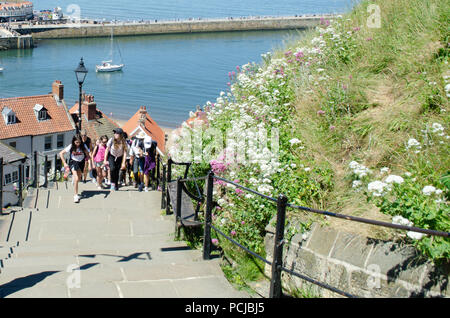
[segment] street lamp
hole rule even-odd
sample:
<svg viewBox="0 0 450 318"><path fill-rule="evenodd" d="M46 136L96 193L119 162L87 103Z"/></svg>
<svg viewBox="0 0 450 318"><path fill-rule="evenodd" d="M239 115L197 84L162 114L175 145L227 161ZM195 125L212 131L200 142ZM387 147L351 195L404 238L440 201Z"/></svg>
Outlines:
<svg viewBox="0 0 450 318"><path fill-rule="evenodd" d="M80 133L81 129L81 123L82 93L82 86L86 77L88 70L85 68L83 58L81 58L81 59L78 66L75 70L77 81L79 85L79 101L78 124L76 127L76 131L77 135Z"/></svg>

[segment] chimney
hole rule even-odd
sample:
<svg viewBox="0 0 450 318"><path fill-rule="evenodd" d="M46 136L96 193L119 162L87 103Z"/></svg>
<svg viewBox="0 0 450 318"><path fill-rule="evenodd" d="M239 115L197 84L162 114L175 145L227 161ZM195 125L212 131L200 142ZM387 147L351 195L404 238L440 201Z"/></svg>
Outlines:
<svg viewBox="0 0 450 318"><path fill-rule="evenodd" d="M57 101L60 101L64 99L64 85L59 80L55 80L52 85L52 93L55 97Z"/></svg>
<svg viewBox="0 0 450 318"><path fill-rule="evenodd" d="M139 117L138 121L140 126L145 126L146 117L147 113L146 107L145 106L141 106L139 110Z"/></svg>
<svg viewBox="0 0 450 318"><path fill-rule="evenodd" d="M88 121L91 120L96 119L97 115L96 104L94 100L94 96L92 95L86 94L84 97L84 101L82 105L82 113L84 113L87 117Z"/></svg>

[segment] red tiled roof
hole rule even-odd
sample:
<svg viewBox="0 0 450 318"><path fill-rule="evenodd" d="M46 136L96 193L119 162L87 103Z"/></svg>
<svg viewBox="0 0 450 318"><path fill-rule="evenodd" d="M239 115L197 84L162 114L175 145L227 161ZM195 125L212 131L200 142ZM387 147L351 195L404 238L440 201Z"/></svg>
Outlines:
<svg viewBox="0 0 450 318"><path fill-rule="evenodd" d="M117 123L107 116L100 110L96 106L96 115L94 119L88 120L87 115L86 116L87 110L86 105L87 104L83 103L82 110L82 129L86 129L87 135L94 141L103 135L107 135L108 137L112 137L113 133L113 129L121 126ZM77 102L69 111L71 115L78 115L79 107Z"/></svg>
<svg viewBox="0 0 450 318"><path fill-rule="evenodd" d="M2 115L0 114L0 139L4 139L34 135L32 136L70 131L76 129L64 102L63 101L57 102L52 94L44 95L12 98L6 98L0 99L0 112L6 107L12 110L16 116L16 123L7 125ZM42 105L46 108L48 116L48 120L38 121L33 109L37 103Z"/></svg>
<svg viewBox="0 0 450 318"><path fill-rule="evenodd" d="M140 130L136 130L140 125L146 134L150 136L153 140L157 141L157 146L163 153L165 149L165 134L163 130L159 126L151 117L147 112L145 107L143 105L130 119L130 120L123 125L122 129L127 133L130 138L137 134ZM141 120L141 114L145 114L145 120L141 123L140 118ZM133 131L135 133L132 135Z"/></svg>

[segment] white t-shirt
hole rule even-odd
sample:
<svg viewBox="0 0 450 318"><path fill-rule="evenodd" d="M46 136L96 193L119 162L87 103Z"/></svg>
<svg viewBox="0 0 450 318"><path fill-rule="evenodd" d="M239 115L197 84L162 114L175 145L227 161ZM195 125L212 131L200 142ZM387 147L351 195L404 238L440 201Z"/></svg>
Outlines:
<svg viewBox="0 0 450 318"><path fill-rule="evenodd" d="M109 140L107 144L107 148L108 146L110 150L109 152L112 156L117 157L115 158L123 156L124 152L124 149L122 144L120 144L118 148L114 148L113 143L113 138L109 139Z"/></svg>
<svg viewBox="0 0 450 318"><path fill-rule="evenodd" d="M81 147L78 147L75 151L71 151L72 149L72 144L69 144L64 150L68 153L70 153L70 158L73 160L80 162L84 160L85 159L85 155L84 151L82 151ZM89 150L87 146L85 144L84 146L85 148L88 153L89 153Z"/></svg>
<svg viewBox="0 0 450 318"><path fill-rule="evenodd" d="M129 156L134 156L138 158L140 157L144 155L144 150L145 152L144 145L144 141L142 141L142 148L138 146L140 141L141 140L137 139L135 140L134 140L130 148L129 154L131 155ZM141 149L142 149L142 155L141 154L140 148Z"/></svg>

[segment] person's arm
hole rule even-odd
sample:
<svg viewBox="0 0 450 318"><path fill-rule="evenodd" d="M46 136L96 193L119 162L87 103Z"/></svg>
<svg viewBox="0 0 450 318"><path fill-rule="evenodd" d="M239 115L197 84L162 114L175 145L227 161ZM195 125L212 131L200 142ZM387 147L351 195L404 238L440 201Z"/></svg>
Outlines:
<svg viewBox="0 0 450 318"><path fill-rule="evenodd" d="M107 147L105 151L104 160L104 165L106 166L108 163L108 157L110 150L111 144L113 143L109 142L112 140L109 140L107 144Z"/></svg>
<svg viewBox="0 0 450 318"><path fill-rule="evenodd" d="M91 159L93 163L94 161L94 159L97 153L98 149L98 144L97 144L92 152Z"/></svg>
<svg viewBox="0 0 450 318"><path fill-rule="evenodd" d="M124 147L123 156L121 169L124 170L126 170L126 156L127 158L126 154L128 150L127 144L125 143L124 142L123 147Z"/></svg>
<svg viewBox="0 0 450 318"><path fill-rule="evenodd" d="M67 169L68 165L66 162L64 155L66 153L70 151L70 150L68 151L67 148L69 147L67 147L63 149L59 154L61 160L65 169L66 167Z"/></svg>

